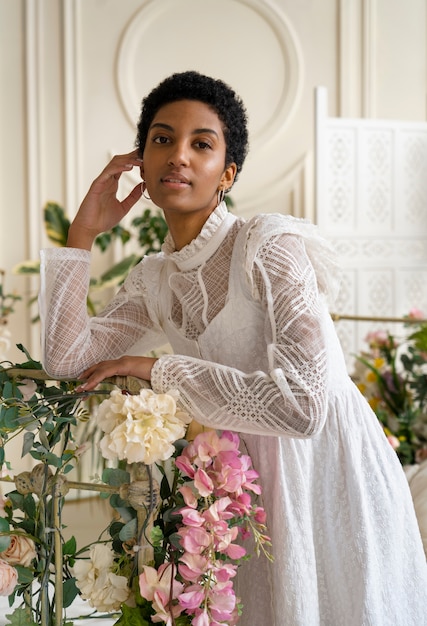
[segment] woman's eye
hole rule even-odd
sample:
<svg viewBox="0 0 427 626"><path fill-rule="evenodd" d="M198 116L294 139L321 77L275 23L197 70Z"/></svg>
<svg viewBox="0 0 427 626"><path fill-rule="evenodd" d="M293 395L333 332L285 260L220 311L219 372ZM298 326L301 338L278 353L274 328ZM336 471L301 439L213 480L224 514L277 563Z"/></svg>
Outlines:
<svg viewBox="0 0 427 626"><path fill-rule="evenodd" d="M170 140L165 136L158 136L153 139L154 144L155 143L164 144L168 142Z"/></svg>
<svg viewBox="0 0 427 626"><path fill-rule="evenodd" d="M202 141L198 141L196 144L199 148L203 150L207 150L211 148L211 146L209 143Z"/></svg>

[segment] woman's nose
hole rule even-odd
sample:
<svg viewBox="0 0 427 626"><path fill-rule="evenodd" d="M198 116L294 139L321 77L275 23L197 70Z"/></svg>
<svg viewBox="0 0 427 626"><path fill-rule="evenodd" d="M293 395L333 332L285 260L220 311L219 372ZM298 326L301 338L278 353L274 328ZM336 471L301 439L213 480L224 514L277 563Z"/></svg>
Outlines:
<svg viewBox="0 0 427 626"><path fill-rule="evenodd" d="M171 144L171 148L168 161L172 165L179 166L188 165L189 161L189 149L188 145L184 142L176 142Z"/></svg>

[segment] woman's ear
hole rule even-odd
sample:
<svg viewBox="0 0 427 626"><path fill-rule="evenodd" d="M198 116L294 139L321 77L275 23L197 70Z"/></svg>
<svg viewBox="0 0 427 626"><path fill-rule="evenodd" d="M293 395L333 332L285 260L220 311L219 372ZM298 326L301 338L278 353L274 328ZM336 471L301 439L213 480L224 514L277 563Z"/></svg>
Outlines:
<svg viewBox="0 0 427 626"><path fill-rule="evenodd" d="M237 170L237 166L234 162L227 166L227 167L223 173L221 180L222 187L226 190L230 189L234 182L236 176Z"/></svg>

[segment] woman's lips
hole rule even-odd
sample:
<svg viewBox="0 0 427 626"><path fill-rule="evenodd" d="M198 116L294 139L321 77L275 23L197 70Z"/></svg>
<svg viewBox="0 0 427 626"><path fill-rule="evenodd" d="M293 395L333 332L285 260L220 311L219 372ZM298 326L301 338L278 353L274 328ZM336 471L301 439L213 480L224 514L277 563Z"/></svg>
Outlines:
<svg viewBox="0 0 427 626"><path fill-rule="evenodd" d="M163 184L169 187L176 188L181 188L186 187L190 185L190 182L186 178L174 176L168 176L161 179L162 184Z"/></svg>

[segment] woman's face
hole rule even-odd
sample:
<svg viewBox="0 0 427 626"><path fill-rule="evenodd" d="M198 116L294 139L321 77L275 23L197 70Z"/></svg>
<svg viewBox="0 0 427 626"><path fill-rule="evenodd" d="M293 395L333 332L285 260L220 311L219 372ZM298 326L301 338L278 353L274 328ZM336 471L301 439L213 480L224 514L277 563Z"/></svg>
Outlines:
<svg viewBox="0 0 427 626"><path fill-rule="evenodd" d="M163 209L166 217L179 213L206 212L207 217L217 205L217 194L219 188L227 189L232 186L236 172L235 163L225 168L226 145L221 121L215 111L200 101L182 100L164 105L156 114L150 126L144 151L141 174L146 183L148 193L155 204Z"/></svg>

